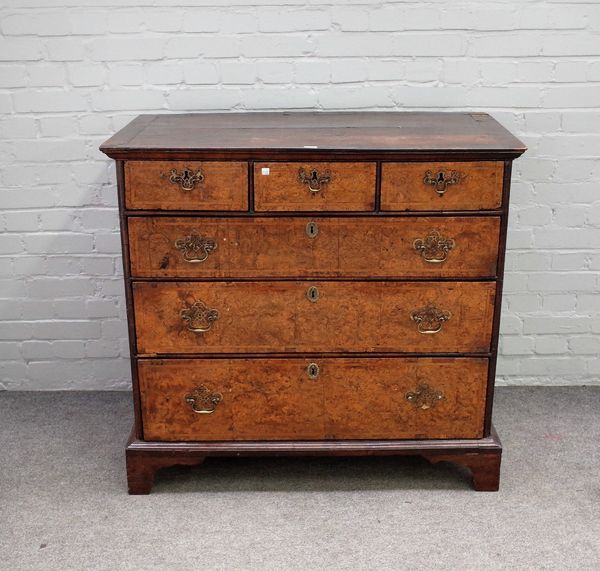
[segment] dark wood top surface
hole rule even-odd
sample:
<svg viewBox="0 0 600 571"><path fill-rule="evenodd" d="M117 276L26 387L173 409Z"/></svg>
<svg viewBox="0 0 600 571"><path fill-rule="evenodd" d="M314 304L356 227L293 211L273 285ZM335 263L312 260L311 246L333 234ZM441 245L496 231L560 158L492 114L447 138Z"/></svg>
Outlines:
<svg viewBox="0 0 600 571"><path fill-rule="evenodd" d="M138 158L143 151L153 155L160 153L190 153L202 151L214 152L232 150L251 153L262 150L283 150L299 152L330 151L351 153L361 151L386 153L390 152L427 153L450 152L455 153L466 152L490 155L497 151L516 158L526 150L526 146L486 113L426 112L231 112L210 114L179 114L140 115L103 144L100 149L109 156L116 158Z"/></svg>

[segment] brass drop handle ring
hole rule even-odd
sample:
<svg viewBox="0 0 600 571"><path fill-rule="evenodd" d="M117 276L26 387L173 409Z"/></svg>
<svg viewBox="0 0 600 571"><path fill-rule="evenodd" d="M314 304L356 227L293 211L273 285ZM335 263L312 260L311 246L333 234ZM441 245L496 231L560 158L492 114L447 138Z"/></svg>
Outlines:
<svg viewBox="0 0 600 571"><path fill-rule="evenodd" d="M176 240L174 244L176 249L183 253L183 259L189 263L201 263L207 260L210 254L216 250L217 244L213 239L207 238L195 233L192 233L184 238Z"/></svg>
<svg viewBox="0 0 600 571"><path fill-rule="evenodd" d="M217 406L223 399L222 393L212 393L205 385L199 385L193 392L185 396L185 402L190 404L193 412L199 414L211 414L215 412Z"/></svg>
<svg viewBox="0 0 600 571"><path fill-rule="evenodd" d="M161 175L164 176L168 176L169 180L172 184L178 184L183 191L187 192L191 191L195 188L196 184L201 184L204 180L204 175L200 169L195 171L188 167L184 167L180 173L176 169L172 169L170 175Z"/></svg>
<svg viewBox="0 0 600 571"><path fill-rule="evenodd" d="M427 335L430 334L435 334L441 331L443 323L440 321L438 326L437 327L433 329L427 328L423 324L422 322L418 323L418 327L417 328L419 332L419 333Z"/></svg>
<svg viewBox="0 0 600 571"><path fill-rule="evenodd" d="M196 301L196 302L180 311L180 316L183 321L187 323L187 329L192 332L197 333L205 333L211 330L213 323L219 318L219 314L217 310L208 308L208 307L203 301Z"/></svg>
<svg viewBox="0 0 600 571"><path fill-rule="evenodd" d="M420 252L422 259L429 263L443 263L448 257L449 251L453 249L455 245L455 243L453 239L443 237L437 230L431 230L425 239L416 239L413 244L415 251Z"/></svg>
<svg viewBox="0 0 600 571"><path fill-rule="evenodd" d="M201 256L201 257L192 258L190 252L186 251L183 256L184 261L188 262L189 263L201 263L207 260L208 258L209 252L205 251Z"/></svg>
<svg viewBox="0 0 600 571"><path fill-rule="evenodd" d="M444 195L450 185L459 183L462 177L460 172L454 170L449 172L442 169L434 173L430 170L426 171L423 180L424 184L432 186L437 194L441 197Z"/></svg>
<svg viewBox="0 0 600 571"><path fill-rule="evenodd" d="M424 335L431 335L439 333L442 329L444 322L448 321L451 317L451 313L448 311L438 309L435 305L429 304L424 307L411 313L411 318L417 325L418 332Z"/></svg>
<svg viewBox="0 0 600 571"><path fill-rule="evenodd" d="M321 175L317 169L312 169L307 173L304 168L299 168L298 179L302 184L307 184L310 192L314 194L320 192L325 184L329 183L331 180L331 174L329 170L325 170Z"/></svg>

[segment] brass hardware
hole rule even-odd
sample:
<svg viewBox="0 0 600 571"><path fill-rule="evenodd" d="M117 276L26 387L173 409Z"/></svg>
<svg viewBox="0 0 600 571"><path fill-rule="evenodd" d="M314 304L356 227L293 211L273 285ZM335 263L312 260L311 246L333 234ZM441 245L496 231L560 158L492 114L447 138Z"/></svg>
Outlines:
<svg viewBox="0 0 600 571"><path fill-rule="evenodd" d="M462 177L460 173L454 170L449 172L444 170L440 170L435 173L429 170L425 173L423 181L425 184L433 186L435 191L440 197L444 195L450 185L459 183Z"/></svg>
<svg viewBox="0 0 600 571"><path fill-rule="evenodd" d="M306 233L309 238L313 239L318 235L319 231L318 224L312 221L307 223L306 228Z"/></svg>
<svg viewBox="0 0 600 571"><path fill-rule="evenodd" d="M411 319L418 324L418 331L422 334L436 334L441 330L444 322L448 321L451 317L451 313L448 311L440 310L434 304L429 304L424 307L411 313Z"/></svg>
<svg viewBox="0 0 600 571"><path fill-rule="evenodd" d="M203 385L199 385L193 392L185 396L185 402L190 404L194 412L200 414L212 414L215 410L217 406L223 399L222 395L219 393L211 393L209 389Z"/></svg>
<svg viewBox="0 0 600 571"><path fill-rule="evenodd" d="M183 253L183 258L186 262L193 263L200 263L205 261L208 257L210 253L216 250L217 246L216 242L213 240L194 233L184 238L175 241L175 248Z"/></svg>
<svg viewBox="0 0 600 571"><path fill-rule="evenodd" d="M304 168L300 168L298 177L300 182L308 185L310 192L315 193L320 192L323 186L331 181L331 174L329 170L325 170L321 175L317 169L312 169L308 174Z"/></svg>
<svg viewBox="0 0 600 571"><path fill-rule="evenodd" d="M406 400L414 404L418 408L425 410L434 407L437 403L445 398L442 392L433 389L427 384L419 384L416 390L408 392L405 395Z"/></svg>
<svg viewBox="0 0 600 571"><path fill-rule="evenodd" d="M436 230L431 230L425 239L416 239L413 243L414 249L418 252L420 252L422 257L426 262L433 263L442 263L447 259L449 251L454 248L455 244L454 240L444 237Z"/></svg>
<svg viewBox="0 0 600 571"><path fill-rule="evenodd" d="M315 363L310 363L307 367L307 374L309 379L311 380L315 380L318 378L320 370L319 366Z"/></svg>
<svg viewBox="0 0 600 571"><path fill-rule="evenodd" d="M217 310L208 308L204 302L200 301L197 301L190 306L181 310L180 315L181 319L187 322L187 330L197 333L204 333L209 331L212 327L213 322L219 318L219 314Z"/></svg>
<svg viewBox="0 0 600 571"><path fill-rule="evenodd" d="M192 191L195 187L196 183L202 183L204 180L204 176L201 170L194 171L186 166L180 174L176 169L172 169L169 177L169 181L174 184L179 184L182 190L187 192ZM166 174L161 176L167 176Z"/></svg>
<svg viewBox="0 0 600 571"><path fill-rule="evenodd" d="M308 300L314 303L318 300L320 296L318 288L315 286L310 286L307 291L306 296Z"/></svg>

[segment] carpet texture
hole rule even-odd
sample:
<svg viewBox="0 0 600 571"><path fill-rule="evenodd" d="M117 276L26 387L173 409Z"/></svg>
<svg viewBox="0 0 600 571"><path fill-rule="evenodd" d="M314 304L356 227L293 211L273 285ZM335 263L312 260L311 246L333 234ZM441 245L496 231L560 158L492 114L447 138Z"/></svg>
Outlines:
<svg viewBox="0 0 600 571"><path fill-rule="evenodd" d="M290 459L209 459L198 468L171 468L159 473L151 496L127 496L123 447L132 422L129 393L0 393L0 570L8 570L240 570L476 570L501 569L595 570L600 569L600 388L508 387L497 389L495 423L504 445L500 493L473 493L461 469L447 463L434 467L419 458Z"/></svg>

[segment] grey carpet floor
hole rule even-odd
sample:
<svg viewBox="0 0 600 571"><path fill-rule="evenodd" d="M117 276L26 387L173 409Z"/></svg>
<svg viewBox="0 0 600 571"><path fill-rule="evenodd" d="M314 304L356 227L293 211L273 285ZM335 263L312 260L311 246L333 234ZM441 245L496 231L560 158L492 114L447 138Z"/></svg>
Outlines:
<svg viewBox="0 0 600 571"><path fill-rule="evenodd" d="M432 467L419 458L307 459L210 459L199 468L171 468L159 474L151 496L127 496L123 448L131 422L129 393L0 393L0 569L5 570L285 570L428 570L541 569L586 571L600 569L600 388L498 388L494 421L505 446L500 493L473 493L460 469L448 464Z"/></svg>

